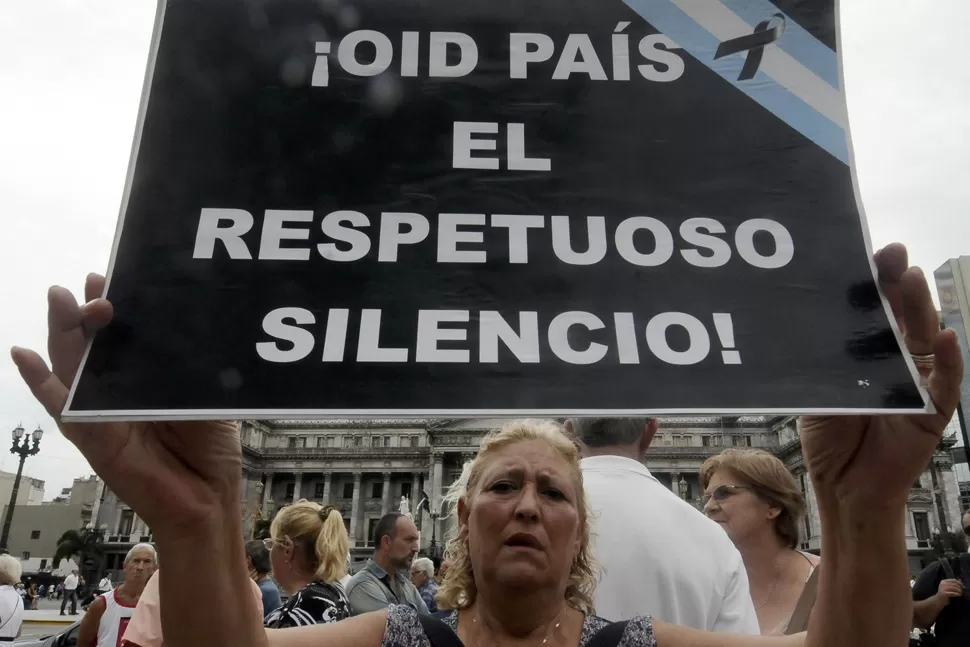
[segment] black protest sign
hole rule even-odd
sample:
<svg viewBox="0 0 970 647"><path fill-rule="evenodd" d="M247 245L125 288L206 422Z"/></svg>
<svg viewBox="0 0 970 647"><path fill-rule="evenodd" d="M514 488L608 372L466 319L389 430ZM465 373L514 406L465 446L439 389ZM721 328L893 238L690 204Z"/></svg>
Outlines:
<svg viewBox="0 0 970 647"><path fill-rule="evenodd" d="M810 3L776 0L495 0L332 0L169 0L161 5L147 87L107 288L117 316L90 348L65 413L69 418L292 417L330 415L429 415L923 410L925 399L874 283L865 230L854 194L832 0Z"/></svg>

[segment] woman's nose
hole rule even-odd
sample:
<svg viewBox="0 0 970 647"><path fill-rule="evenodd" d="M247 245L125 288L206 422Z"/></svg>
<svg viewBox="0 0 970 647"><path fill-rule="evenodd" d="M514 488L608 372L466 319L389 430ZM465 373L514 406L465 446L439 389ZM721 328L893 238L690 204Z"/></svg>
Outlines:
<svg viewBox="0 0 970 647"><path fill-rule="evenodd" d="M708 515L708 516L717 509L717 504L713 497L712 497L704 504L703 509L704 513Z"/></svg>
<svg viewBox="0 0 970 647"><path fill-rule="evenodd" d="M533 484L526 484L521 488L519 498L517 502L515 513L517 517L530 518L537 518L539 506L538 503L538 492Z"/></svg>

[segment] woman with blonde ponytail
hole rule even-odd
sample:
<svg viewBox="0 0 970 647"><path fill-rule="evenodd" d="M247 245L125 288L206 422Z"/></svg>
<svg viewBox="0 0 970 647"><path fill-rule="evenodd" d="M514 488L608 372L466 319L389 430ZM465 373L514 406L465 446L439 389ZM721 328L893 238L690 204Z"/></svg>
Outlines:
<svg viewBox="0 0 970 647"><path fill-rule="evenodd" d="M349 551L349 540L340 512L331 506L323 507L313 502L302 500L281 509L271 524L271 539L265 540L273 567L274 578L290 597L282 606L266 616L265 626L271 628L283 628L335 622L350 616L348 601L339 582L347 573L346 558Z"/></svg>

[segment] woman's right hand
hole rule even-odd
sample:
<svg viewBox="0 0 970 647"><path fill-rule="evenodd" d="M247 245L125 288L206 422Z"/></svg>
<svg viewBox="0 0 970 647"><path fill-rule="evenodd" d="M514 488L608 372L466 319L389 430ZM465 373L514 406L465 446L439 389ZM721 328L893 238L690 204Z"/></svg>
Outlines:
<svg viewBox="0 0 970 647"><path fill-rule="evenodd" d="M241 449L236 424L224 422L108 422L64 423L61 414L90 336L109 323L112 317L112 305L101 297L106 282L102 276L90 274L85 283L85 305L79 305L69 290L53 286L48 293L48 350L52 368L34 351L14 347L11 355L28 387L57 423L64 436L74 443L108 487L139 514L159 537L183 537L207 531L220 523L225 513L238 513L241 472Z"/></svg>

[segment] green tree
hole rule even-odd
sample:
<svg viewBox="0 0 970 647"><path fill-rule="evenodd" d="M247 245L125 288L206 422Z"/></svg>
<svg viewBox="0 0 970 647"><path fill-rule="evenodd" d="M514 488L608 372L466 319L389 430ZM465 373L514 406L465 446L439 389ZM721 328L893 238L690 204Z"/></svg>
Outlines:
<svg viewBox="0 0 970 647"><path fill-rule="evenodd" d="M61 561L77 557L75 561L79 569L90 579L90 572L98 570L104 553L104 535L101 529L84 528L76 530L68 530L59 538L52 563L52 568L57 568ZM84 568L89 559L98 565L94 569Z"/></svg>

